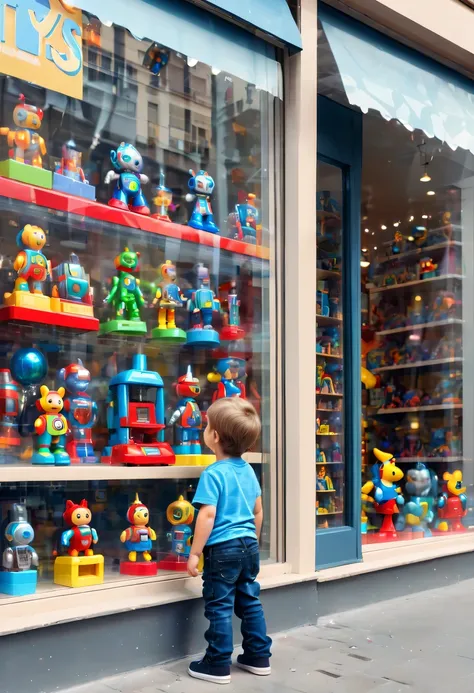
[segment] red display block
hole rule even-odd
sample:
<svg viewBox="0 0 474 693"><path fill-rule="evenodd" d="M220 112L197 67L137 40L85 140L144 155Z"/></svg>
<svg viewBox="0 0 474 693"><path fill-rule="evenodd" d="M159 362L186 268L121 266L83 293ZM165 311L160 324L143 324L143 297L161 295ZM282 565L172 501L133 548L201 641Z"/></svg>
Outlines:
<svg viewBox="0 0 474 693"><path fill-rule="evenodd" d="M246 333L244 329L239 326L234 325L232 326L224 326L220 332L220 339L223 341L236 341L244 338Z"/></svg>
<svg viewBox="0 0 474 693"><path fill-rule="evenodd" d="M147 466L168 465L174 465L176 461L175 455L169 444L163 443L138 444L133 442L126 444L113 446L109 457L104 455L100 458L102 463L112 465L117 464Z"/></svg>
<svg viewBox="0 0 474 693"><path fill-rule="evenodd" d="M80 331L98 331L99 327L99 320L93 317L74 315L50 311L44 311L36 309L13 306L4 306L0 308L0 322L14 321L39 323L74 329Z"/></svg>
<svg viewBox="0 0 474 693"><path fill-rule="evenodd" d="M148 577L157 575L158 569L158 564L154 561L146 562L144 561L140 562L122 561L120 564L120 574L124 575L137 576L143 576Z"/></svg>
<svg viewBox="0 0 474 693"><path fill-rule="evenodd" d="M171 554L164 559L158 562L158 569L163 570L181 572L187 572L187 559L180 557L175 556L174 554Z"/></svg>

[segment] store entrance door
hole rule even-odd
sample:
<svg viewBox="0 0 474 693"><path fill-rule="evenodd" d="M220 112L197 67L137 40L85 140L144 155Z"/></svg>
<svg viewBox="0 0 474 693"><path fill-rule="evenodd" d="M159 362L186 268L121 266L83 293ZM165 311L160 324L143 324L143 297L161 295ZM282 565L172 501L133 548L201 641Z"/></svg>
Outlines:
<svg viewBox="0 0 474 693"><path fill-rule="evenodd" d="M360 335L361 331L360 270L361 255L360 238L362 115L324 97L318 97L317 241L317 337L316 426L316 565L317 569L354 562L361 559L360 513L361 435Z"/></svg>

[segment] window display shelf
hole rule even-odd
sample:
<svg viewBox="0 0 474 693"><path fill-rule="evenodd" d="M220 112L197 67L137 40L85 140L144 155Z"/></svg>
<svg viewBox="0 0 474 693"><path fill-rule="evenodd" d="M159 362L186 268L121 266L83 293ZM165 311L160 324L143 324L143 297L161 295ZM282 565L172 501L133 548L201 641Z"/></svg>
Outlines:
<svg viewBox="0 0 474 693"><path fill-rule="evenodd" d="M317 397L318 396L329 397L342 398L344 395L341 393L328 393L316 392Z"/></svg>
<svg viewBox="0 0 474 693"><path fill-rule="evenodd" d="M328 359L339 360L343 360L343 356L341 355L334 355L330 354L316 353L316 357L319 358L321 358L325 360Z"/></svg>
<svg viewBox="0 0 474 693"><path fill-rule="evenodd" d="M463 358L459 357L454 358L438 359L408 363L398 364L390 366L385 366L373 369L372 372L376 374L388 371L401 370L425 368L441 365L458 364L463 363Z"/></svg>
<svg viewBox="0 0 474 693"><path fill-rule="evenodd" d="M316 513L318 517L323 517L331 515L339 515L343 514L343 511L334 511L332 512L320 513Z"/></svg>
<svg viewBox="0 0 474 693"><path fill-rule="evenodd" d="M316 460L316 465L327 466L343 465L344 463L343 461L339 462L330 461L328 462L317 462Z"/></svg>
<svg viewBox="0 0 474 693"><path fill-rule="evenodd" d="M444 403L446 404L429 405L417 407L395 407L390 409L386 409L382 408L378 409L376 413L378 415L390 415L407 413L416 412L434 412L441 411L458 409L462 409L463 407L462 403L458 404L448 403Z"/></svg>
<svg viewBox="0 0 474 693"><path fill-rule="evenodd" d="M441 327L444 327L462 325L464 321L461 319L457 318L455 319L451 319L420 324L414 325L410 325L376 332L376 336L381 336L407 332L411 332L423 330L434 329Z"/></svg>
<svg viewBox="0 0 474 693"><path fill-rule="evenodd" d="M447 275L442 275L425 279L421 279L393 285L381 287L370 287L370 294L373 295L387 291L402 290L417 286L426 286L430 287L433 283L437 283L452 280L462 281L465 277L463 275L453 274L445 274Z"/></svg>
<svg viewBox="0 0 474 693"><path fill-rule="evenodd" d="M163 221L129 211L122 211L102 203L48 189L37 187L6 178L0 177L0 196L53 210L108 223L149 233L157 234L166 237L228 251L234 253L269 260L270 254L269 248L250 244L203 231L199 231L187 226Z"/></svg>
<svg viewBox="0 0 474 693"><path fill-rule="evenodd" d="M322 327L337 326L342 325L342 319L333 317L325 316L320 315L316 314L316 318L318 327Z"/></svg>
<svg viewBox="0 0 474 693"><path fill-rule="evenodd" d="M323 280L339 280L343 277L341 273L337 271L327 270L319 268L317 268L317 278Z"/></svg>
<svg viewBox="0 0 474 693"><path fill-rule="evenodd" d="M316 492L317 494L326 493L336 493L336 489L317 489Z"/></svg>
<svg viewBox="0 0 474 693"><path fill-rule="evenodd" d="M445 242L436 244L420 248L416 248L397 254L393 254L386 256L380 256L375 259L376 263L380 264L401 259L416 257L421 255L432 254L433 252L440 251L455 247L462 247L462 241L447 241Z"/></svg>
<svg viewBox="0 0 474 693"><path fill-rule="evenodd" d="M465 458L456 456L450 457L432 457L434 458L426 457L397 457L397 463L405 463L414 464L418 462L426 464L426 465L440 463L463 463L465 460Z"/></svg>

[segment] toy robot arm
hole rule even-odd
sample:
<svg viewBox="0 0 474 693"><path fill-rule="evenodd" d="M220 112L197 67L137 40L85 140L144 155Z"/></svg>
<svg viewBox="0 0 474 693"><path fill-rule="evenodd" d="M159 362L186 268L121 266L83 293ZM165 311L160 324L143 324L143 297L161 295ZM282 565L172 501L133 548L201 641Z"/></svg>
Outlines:
<svg viewBox="0 0 474 693"><path fill-rule="evenodd" d="M112 278L112 286L111 290L109 294L104 300L105 303L110 304L113 300L117 292L119 281L118 276L117 278L116 276Z"/></svg>
<svg viewBox="0 0 474 693"><path fill-rule="evenodd" d="M362 494L366 495L370 494L374 487L374 485L372 481L368 481L363 485L361 490Z"/></svg>
<svg viewBox="0 0 474 693"><path fill-rule="evenodd" d="M93 528L91 528L92 540L95 545L98 541L98 536L97 531Z"/></svg>
<svg viewBox="0 0 474 693"><path fill-rule="evenodd" d="M13 562L14 554L13 549L9 547L7 548L6 548L3 554L3 562L2 562L4 570L12 570L13 566Z"/></svg>
<svg viewBox="0 0 474 693"><path fill-rule="evenodd" d="M162 291L160 287L158 287L156 291L155 296L152 302L152 304L154 307L157 303L162 297Z"/></svg>
<svg viewBox="0 0 474 693"><path fill-rule="evenodd" d="M149 183L149 177L145 174L140 174L139 176L141 183L145 184Z"/></svg>
<svg viewBox="0 0 474 693"><path fill-rule="evenodd" d="M150 526L149 531L149 536L152 541L155 541L157 537L156 533Z"/></svg>
<svg viewBox="0 0 474 693"><path fill-rule="evenodd" d="M34 567L38 567L39 563L39 558L37 553L32 547L28 547L30 551L31 555L31 563Z"/></svg>
<svg viewBox="0 0 474 693"><path fill-rule="evenodd" d="M137 279L136 294L136 299L139 306L144 306L145 304L145 300L143 295L139 286L141 280Z"/></svg>
<svg viewBox="0 0 474 693"><path fill-rule="evenodd" d="M466 510L467 504L467 498L466 494L461 494L459 497L460 499L463 511Z"/></svg>
<svg viewBox="0 0 474 693"><path fill-rule="evenodd" d="M374 497L376 501L377 502L381 502L383 499L383 493L382 489L378 488L376 488L374 493Z"/></svg>
<svg viewBox="0 0 474 693"><path fill-rule="evenodd" d="M39 142L40 150L43 156L46 155L47 151L45 140L41 137L39 137Z"/></svg>
<svg viewBox="0 0 474 693"><path fill-rule="evenodd" d="M13 267L14 267L14 270L18 272L21 268L22 269L25 264L25 256L23 252L21 252L16 256Z"/></svg>
<svg viewBox="0 0 474 693"><path fill-rule="evenodd" d="M170 418L169 422L168 422L170 426L174 425L179 419L182 414L184 413L185 408L186 407L183 406L179 407L175 410Z"/></svg>
<svg viewBox="0 0 474 693"><path fill-rule="evenodd" d="M187 193L185 197L186 202L190 202L194 201L196 197L195 195L191 193Z"/></svg>
<svg viewBox="0 0 474 693"><path fill-rule="evenodd" d="M446 504L447 498L445 494L442 494L438 500L438 508L444 508Z"/></svg>
<svg viewBox="0 0 474 693"><path fill-rule="evenodd" d="M36 419L34 425L35 429L35 433L38 435L42 435L46 430L47 426L46 417L42 415Z"/></svg>
<svg viewBox="0 0 474 693"><path fill-rule="evenodd" d="M119 174L113 170L109 170L106 175L104 182L105 184L109 184L113 181L115 181L119 179L120 178L120 174Z"/></svg>
<svg viewBox="0 0 474 693"><path fill-rule="evenodd" d="M130 531L130 529L128 528L121 533L120 537L120 541L123 543L129 539Z"/></svg>
<svg viewBox="0 0 474 693"><path fill-rule="evenodd" d="M61 536L61 540L60 542L62 547L68 547L70 544L71 539L72 539L74 534L73 530L70 529L63 532Z"/></svg>
<svg viewBox="0 0 474 693"><path fill-rule="evenodd" d="M97 422L98 416L98 407L96 402L92 400L91 405L91 414L90 427L94 427Z"/></svg>
<svg viewBox="0 0 474 693"><path fill-rule="evenodd" d="M9 132L10 132L10 128L6 127L1 127L0 130L0 135L4 136L8 136Z"/></svg>

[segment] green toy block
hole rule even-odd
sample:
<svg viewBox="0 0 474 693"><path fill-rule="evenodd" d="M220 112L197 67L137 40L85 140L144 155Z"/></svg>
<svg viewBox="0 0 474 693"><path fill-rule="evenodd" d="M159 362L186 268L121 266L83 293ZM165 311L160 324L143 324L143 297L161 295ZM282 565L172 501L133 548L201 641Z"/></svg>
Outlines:
<svg viewBox="0 0 474 693"><path fill-rule="evenodd" d="M165 341L171 344L176 344L185 342L187 338L186 333L182 329L178 328L167 328L163 329L156 326L152 331L152 339L157 340Z"/></svg>
<svg viewBox="0 0 474 693"><path fill-rule="evenodd" d="M147 333L147 327L145 322L141 321L135 321L114 319L100 324L100 334L118 333L128 335L134 335L139 336Z"/></svg>
<svg viewBox="0 0 474 693"><path fill-rule="evenodd" d="M52 172L27 164L19 162L13 159L0 161L0 176L19 181L28 184L49 189L52 189L52 183L53 179Z"/></svg>

